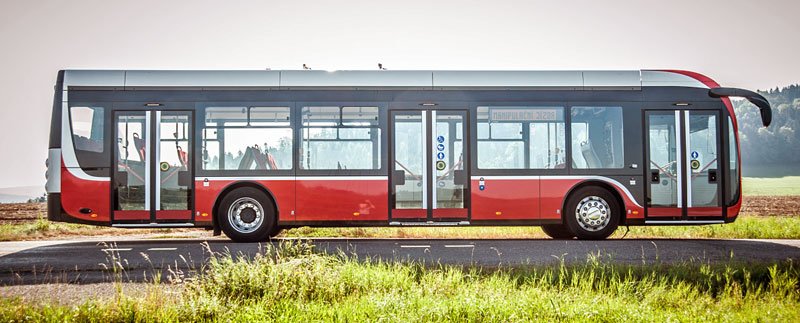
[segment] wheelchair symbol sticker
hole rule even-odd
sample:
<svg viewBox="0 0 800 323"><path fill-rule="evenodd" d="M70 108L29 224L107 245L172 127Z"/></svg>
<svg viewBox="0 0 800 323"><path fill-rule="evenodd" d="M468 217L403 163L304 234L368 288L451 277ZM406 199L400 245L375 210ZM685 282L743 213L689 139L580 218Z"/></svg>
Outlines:
<svg viewBox="0 0 800 323"><path fill-rule="evenodd" d="M443 143L445 140L444 136L441 136L441 135L437 137L437 142L439 143Z"/></svg>

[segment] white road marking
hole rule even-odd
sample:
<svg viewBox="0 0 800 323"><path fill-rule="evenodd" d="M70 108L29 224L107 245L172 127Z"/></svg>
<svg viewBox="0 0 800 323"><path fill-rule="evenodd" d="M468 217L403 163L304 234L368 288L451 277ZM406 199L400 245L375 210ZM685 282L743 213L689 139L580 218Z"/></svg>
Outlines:
<svg viewBox="0 0 800 323"><path fill-rule="evenodd" d="M151 251L170 251L177 250L177 248L175 247L164 247L160 248L149 248L146 250Z"/></svg>
<svg viewBox="0 0 800 323"><path fill-rule="evenodd" d="M472 245L445 245L446 248L473 248L476 246Z"/></svg>
<svg viewBox="0 0 800 323"><path fill-rule="evenodd" d="M430 248L430 245L402 245L399 247L404 248Z"/></svg>
<svg viewBox="0 0 800 323"><path fill-rule="evenodd" d="M109 248L105 249L101 249L101 251L105 252L112 251L130 251L133 249L131 248Z"/></svg>

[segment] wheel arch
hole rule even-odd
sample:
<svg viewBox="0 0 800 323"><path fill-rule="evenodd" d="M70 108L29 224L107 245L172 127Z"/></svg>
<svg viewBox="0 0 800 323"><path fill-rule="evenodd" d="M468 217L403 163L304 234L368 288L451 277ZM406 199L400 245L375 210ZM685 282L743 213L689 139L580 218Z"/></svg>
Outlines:
<svg viewBox="0 0 800 323"><path fill-rule="evenodd" d="M567 213L566 206L569 200L575 192L582 188L593 186L603 188L613 195L621 210L620 224L625 224L627 218L626 205L618 188L614 185L605 181L597 179L587 179L576 184L571 188L569 189L562 202L562 211L561 218L562 224L566 224L566 219Z"/></svg>
<svg viewBox="0 0 800 323"><path fill-rule="evenodd" d="M220 191L215 198L214 204L212 210L212 225L215 230L219 229L218 210L222 199L231 192L237 189L247 187L254 188L263 192L271 199L276 218L275 221L276 228L278 225L280 217L278 202L271 190L260 183L252 181L238 181L229 184Z"/></svg>

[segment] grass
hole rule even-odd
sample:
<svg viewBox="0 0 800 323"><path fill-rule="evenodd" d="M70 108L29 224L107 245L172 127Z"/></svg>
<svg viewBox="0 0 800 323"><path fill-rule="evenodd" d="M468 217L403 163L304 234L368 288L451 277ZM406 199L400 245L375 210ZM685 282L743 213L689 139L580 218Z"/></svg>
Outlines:
<svg viewBox="0 0 800 323"><path fill-rule="evenodd" d="M43 217L30 221L22 221L14 223L6 223L0 224L0 241L11 241L40 240L57 238L76 237L95 236L145 234L152 233L168 234L174 231L173 229L149 230L133 230L87 225L67 223L52 222Z"/></svg>
<svg viewBox="0 0 800 323"><path fill-rule="evenodd" d="M626 235L626 227L619 228L612 238L685 238L724 238L733 239L737 238L758 239L800 239L800 217L767 216L739 216L735 223L728 224L695 226L632 226ZM548 238L538 226L527 227L407 227L319 228L303 227L284 231L279 237L309 237L390 238L439 238L462 239L511 239ZM177 234L187 230L159 229L135 230L51 222L44 218L40 218L35 221L9 224L0 224L0 241L38 240L69 237L147 234L149 238L185 238L187 235Z"/></svg>
<svg viewBox="0 0 800 323"><path fill-rule="evenodd" d="M121 291L112 299L90 301L74 306L27 303L19 299L0 300L0 321L57 321L138 322L161 321L265 321L274 322L359 321L508 322L539 321L762 321L788 322L800 320L800 267L790 262L768 265L686 263L674 265L615 265L593 256L580 265L537 266L521 268L482 269L405 263L359 262L346 255L332 256L314 254L306 243L286 242L274 249L271 244L251 260L228 255L212 258L202 273L187 283L179 294L173 295L154 289L143 296L129 297Z"/></svg>
<svg viewBox="0 0 800 323"><path fill-rule="evenodd" d="M734 223L713 225L679 226L632 226L626 235L626 227L619 228L612 238L620 238L624 236L628 238L710 238L783 239L800 239L800 217L769 217L741 216ZM349 228L319 228L303 227L284 231L281 236L288 237L341 237L364 238L441 238L464 239L505 239L548 238L540 228L534 227L381 227Z"/></svg>
<svg viewBox="0 0 800 323"><path fill-rule="evenodd" d="M743 190L743 194L746 196L777 196L800 195L800 176L785 176L787 177L773 178L755 178L745 177L742 184Z"/></svg>

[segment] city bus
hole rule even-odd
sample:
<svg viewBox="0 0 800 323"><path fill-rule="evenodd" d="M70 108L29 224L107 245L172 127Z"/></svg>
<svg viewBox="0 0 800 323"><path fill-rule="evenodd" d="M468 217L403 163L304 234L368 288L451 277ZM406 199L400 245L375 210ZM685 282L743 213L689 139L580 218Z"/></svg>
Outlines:
<svg viewBox="0 0 800 323"><path fill-rule="evenodd" d="M741 169L736 120L730 97L744 98L759 107L764 127L771 122L771 107L764 97L749 90L724 87L699 73L676 70L594 71L329 71L307 70L194 71L144 70L65 70L58 73L52 113L47 166L48 219L56 221L128 228L204 227L238 242L266 241L288 227L405 226L541 226L546 234L555 239L605 239L621 225L702 225L734 222L742 206Z"/></svg>

